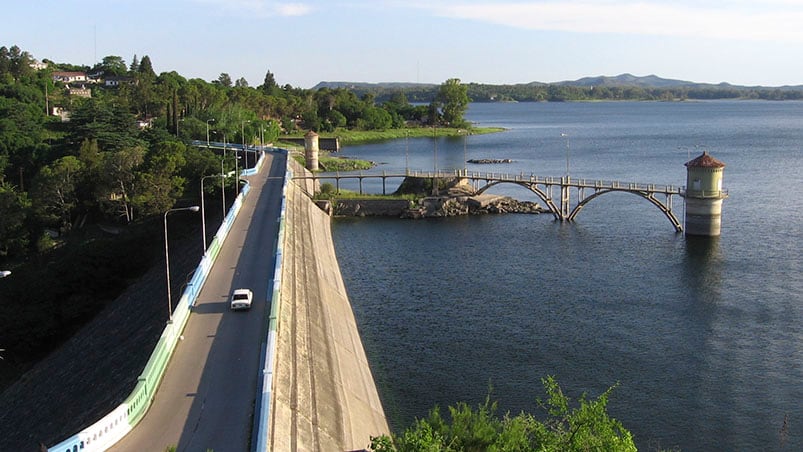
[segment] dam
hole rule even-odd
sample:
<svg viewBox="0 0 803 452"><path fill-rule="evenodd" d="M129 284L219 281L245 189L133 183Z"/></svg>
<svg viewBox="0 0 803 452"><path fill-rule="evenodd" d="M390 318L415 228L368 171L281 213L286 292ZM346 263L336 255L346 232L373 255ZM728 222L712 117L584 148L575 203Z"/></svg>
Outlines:
<svg viewBox="0 0 803 452"><path fill-rule="evenodd" d="M277 359L270 425L270 450L280 451L295 450L363 450L370 444L370 437L390 432L365 354L334 251L329 218L306 194L314 192L312 180L287 184L287 226L283 259L284 268L278 317ZM289 158L292 172L299 174L306 171Z"/></svg>

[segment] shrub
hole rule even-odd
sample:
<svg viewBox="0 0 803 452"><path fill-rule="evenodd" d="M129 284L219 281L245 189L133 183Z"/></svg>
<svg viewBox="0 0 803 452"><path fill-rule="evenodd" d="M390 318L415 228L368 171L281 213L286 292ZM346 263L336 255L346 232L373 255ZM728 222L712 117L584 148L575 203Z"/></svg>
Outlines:
<svg viewBox="0 0 803 452"><path fill-rule="evenodd" d="M463 402L449 408L450 423L443 418L438 407L433 408L426 419L416 421L414 425L399 435L372 437L371 450L378 452L447 451L463 452L486 451L613 451L631 452L636 450L631 433L622 426L620 422L609 417L606 410L608 398L614 387L610 388L594 400L588 400L585 393L579 398L577 407L570 408L571 401L564 395L554 378L550 376L541 380L548 397L546 402L539 401L539 405L546 410L548 416L543 422L524 412L512 418L508 412L501 418L497 416L497 402L491 402L490 395L475 410Z"/></svg>

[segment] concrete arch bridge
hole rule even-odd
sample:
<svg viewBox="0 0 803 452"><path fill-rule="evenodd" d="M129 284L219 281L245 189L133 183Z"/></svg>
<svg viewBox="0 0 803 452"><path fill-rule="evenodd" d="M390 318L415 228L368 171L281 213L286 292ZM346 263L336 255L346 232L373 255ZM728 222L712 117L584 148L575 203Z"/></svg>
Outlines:
<svg viewBox="0 0 803 452"><path fill-rule="evenodd" d="M387 194L386 183L388 179L402 179L407 177L431 179L460 179L473 186L478 195L495 186L501 184L514 184L525 188L536 194L544 203L556 220L563 221L574 221L583 208L595 199L607 193L621 192L628 193L644 198L661 211L678 233L684 228L673 210L673 196L683 194L683 188L677 186L598 180L590 180L568 176L554 177L545 177L532 175L473 172L462 170L450 171L408 171L403 174L376 173L372 174L328 174L314 173L310 176L296 177L298 179L313 179L317 181L335 181L336 189L340 190L340 180L359 179L359 193L363 194L362 183L364 179L381 178L383 194Z"/></svg>

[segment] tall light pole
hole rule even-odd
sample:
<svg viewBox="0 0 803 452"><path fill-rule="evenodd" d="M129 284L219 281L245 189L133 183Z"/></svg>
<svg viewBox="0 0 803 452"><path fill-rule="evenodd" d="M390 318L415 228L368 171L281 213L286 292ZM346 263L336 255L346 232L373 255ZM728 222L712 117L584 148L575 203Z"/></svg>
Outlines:
<svg viewBox="0 0 803 452"><path fill-rule="evenodd" d="M224 174L214 174L212 175L203 176L200 181L201 206L200 208L202 219L202 228L203 250L205 255L206 253L207 246L206 239L206 231L205 220L204 197L204 179L215 177L221 178L221 185L223 182Z"/></svg>
<svg viewBox="0 0 803 452"><path fill-rule="evenodd" d="M240 177L239 168L238 164L240 157L237 153L236 148L235 149L235 173L236 177L235 184L235 197L239 195L239 188Z"/></svg>
<svg viewBox="0 0 803 452"><path fill-rule="evenodd" d="M467 176L467 140L468 130L465 130L463 134L464 154L464 165L463 172L464 170L464 175Z"/></svg>
<svg viewBox="0 0 803 452"><path fill-rule="evenodd" d="M189 207L169 209L164 214L164 227L165 249L166 275L167 285L167 302L169 318L167 323L172 323L172 310L173 312L172 304L170 282L170 274L169 255L168 240L167 217L169 213L179 211L190 211L197 212L200 208L197 206L191 206Z"/></svg>
<svg viewBox="0 0 803 452"><path fill-rule="evenodd" d="M405 175L409 175L409 132L405 127Z"/></svg>
<svg viewBox="0 0 803 452"><path fill-rule="evenodd" d="M244 124L247 123L251 123L250 119L245 121L241 121L241 136L244 155L244 167L247 168L248 166L247 152L245 152L245 145ZM239 182L239 173L238 175L238 184ZM238 189L239 191L239 187L238 185Z"/></svg>
<svg viewBox="0 0 803 452"><path fill-rule="evenodd" d="M209 130L210 122L214 122L215 120L216 119L212 118L206 121L206 130L207 146L208 150L210 147L210 143Z"/></svg>
<svg viewBox="0 0 803 452"><path fill-rule="evenodd" d="M226 137L225 133L221 132L223 136L223 155L221 161L221 178L225 177L224 168L224 164L227 144ZM222 205L223 218L225 218L226 214L225 191L225 184L224 182L221 183ZM216 131L212 133L217 133Z"/></svg>
<svg viewBox="0 0 803 452"><path fill-rule="evenodd" d="M433 185L432 190L432 196L439 196L438 182L437 173L438 166L437 168L437 139L435 131L435 127L434 123L432 127L433 135L433 173L434 173L432 181Z"/></svg>
<svg viewBox="0 0 803 452"><path fill-rule="evenodd" d="M568 178L570 174L570 152L569 139L569 135L565 133L561 133L561 137L565 137L566 139L566 176L568 180Z"/></svg>

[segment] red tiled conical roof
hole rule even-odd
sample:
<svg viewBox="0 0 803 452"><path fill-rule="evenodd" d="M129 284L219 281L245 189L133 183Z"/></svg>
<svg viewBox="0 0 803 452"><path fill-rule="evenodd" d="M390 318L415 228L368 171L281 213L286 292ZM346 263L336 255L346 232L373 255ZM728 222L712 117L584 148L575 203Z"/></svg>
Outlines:
<svg viewBox="0 0 803 452"><path fill-rule="evenodd" d="M715 168L721 168L726 167L724 163L716 159L708 154L706 150L701 155L694 159L686 163L685 162L685 166L690 167Z"/></svg>

